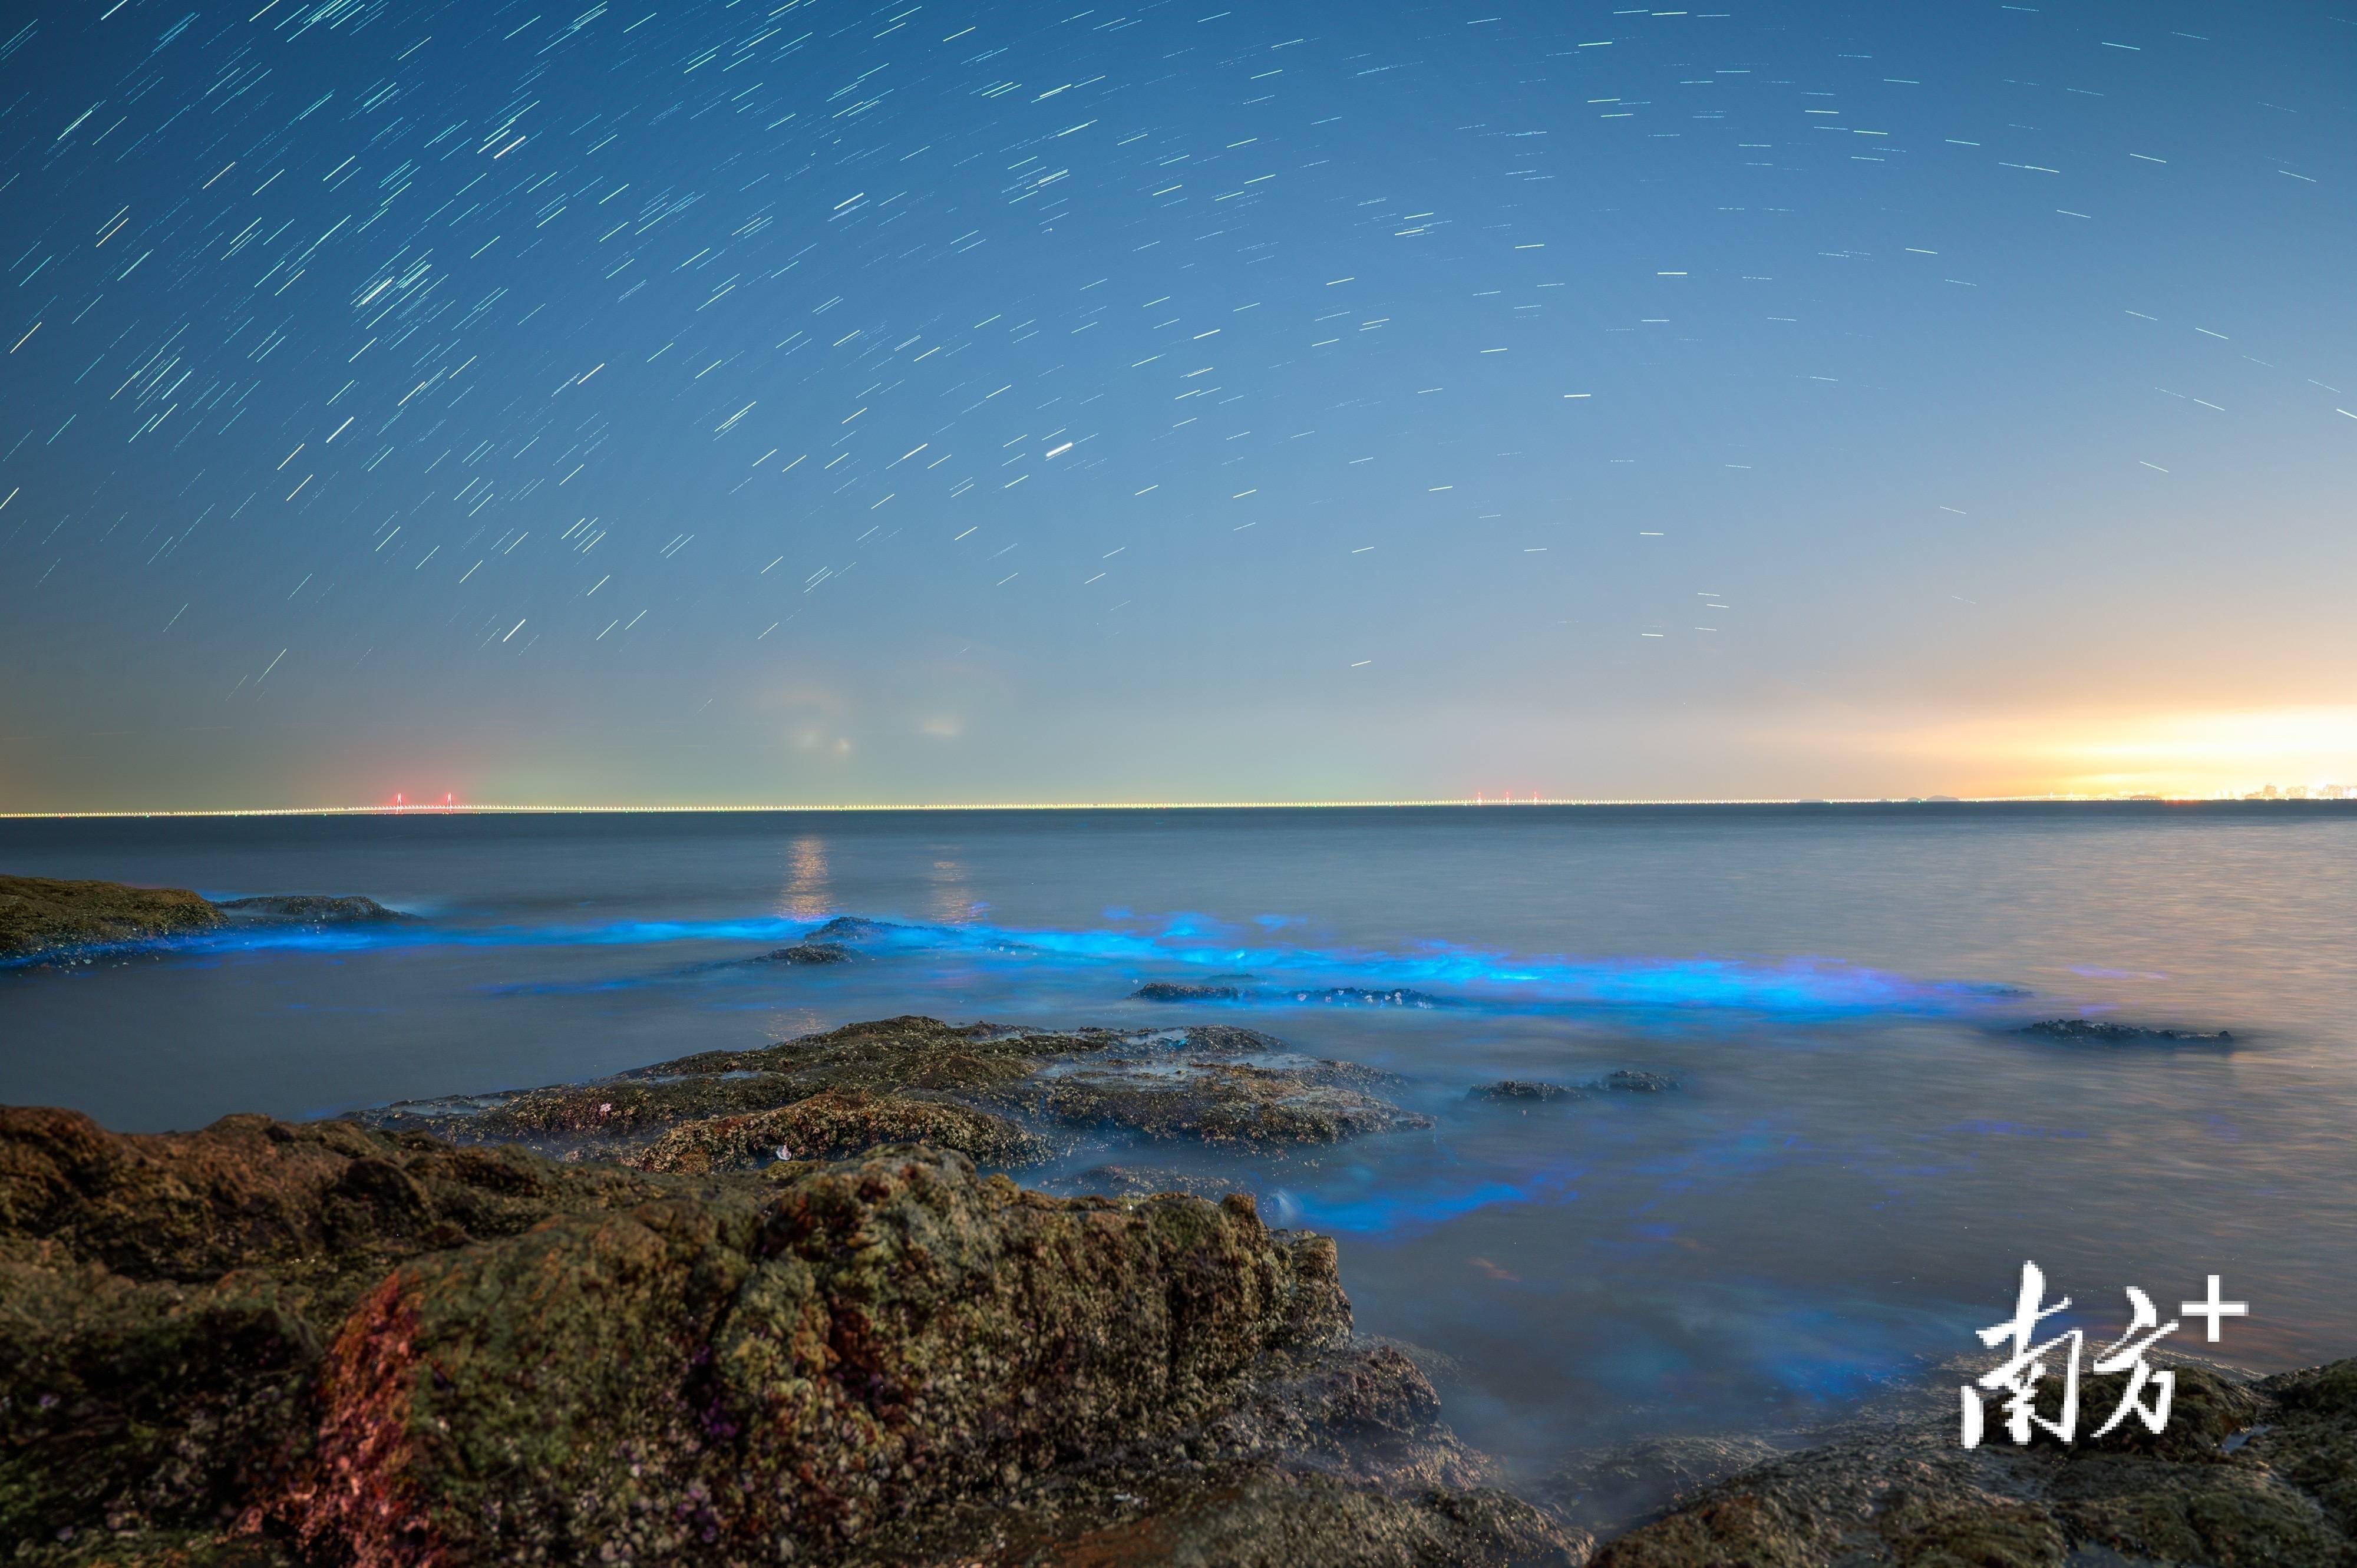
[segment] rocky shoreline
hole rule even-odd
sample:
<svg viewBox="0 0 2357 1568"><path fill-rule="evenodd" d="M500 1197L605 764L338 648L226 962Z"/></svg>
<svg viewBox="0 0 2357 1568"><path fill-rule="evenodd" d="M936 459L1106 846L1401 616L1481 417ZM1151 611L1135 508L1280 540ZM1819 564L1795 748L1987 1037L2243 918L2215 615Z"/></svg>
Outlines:
<svg viewBox="0 0 2357 1568"><path fill-rule="evenodd" d="M1025 1191L953 1151L899 1144L836 1163L780 1161L757 1173L682 1177L331 1122L300 1126L235 1116L192 1135L116 1136L65 1111L0 1111L0 1271L12 1308L0 1324L0 1538L22 1563L151 1563L1252 1562L1362 1563L1577 1563L1588 1541L1549 1511L1488 1486L1488 1466L1440 1425L1432 1386L1400 1350L1354 1337L1329 1241L1267 1230L1245 1196L1056 1198Z"/></svg>
<svg viewBox="0 0 2357 1568"><path fill-rule="evenodd" d="M1357 1335L1329 1240L1266 1227L1251 1198L1203 1173L1130 1162L1208 1144L1269 1165L1428 1127L1390 1075L1226 1025L1049 1030L904 1015L745 1050L702 1053L591 1082L414 1102L307 1125L232 1115L197 1133L118 1135L65 1110L0 1110L0 1558L53 1568L438 1568L504 1563L1250 1568L2136 1568L2191 1564L2357 1564L2357 1360L2262 1380L2206 1364L2181 1365L2170 1426L2074 1445L1957 1445L1953 1369L1823 1431L1656 1439L1576 1455L1522 1495L1443 1423L1427 1352ZM90 884L38 884L0 910L0 932L47 929L49 953L253 919L315 922L399 917L364 899L204 900ZM1677 1090L1671 1079L1625 1069L1579 1085L1503 1080L1469 1090L1484 1112ZM1054 1162L1056 1196L1017 1184ZM2107 1410L2117 1380L2094 1380L2086 1400Z"/></svg>
<svg viewBox="0 0 2357 1568"><path fill-rule="evenodd" d="M105 881L67 880L0 875L0 963L74 961L237 926L324 926L404 921L414 918L366 897L305 895L259 896L214 903L188 889L140 887Z"/></svg>
<svg viewBox="0 0 2357 1568"><path fill-rule="evenodd" d="M1086 1172L1122 1197L1043 1195L998 1172L1109 1132L1134 1142L1227 1140L1269 1154L1404 1124L1370 1069L1297 1057L1244 1029L1041 1031L903 1017L662 1064L603 1082L420 1104L303 1126L238 1115L193 1134L117 1135L69 1111L0 1109L0 1550L27 1563L310 1567L510 1563L1327 1565L2036 1565L2357 1563L2357 1361L2260 1380L2180 1367L2178 1412L2161 1439L1963 1451L1949 1388L1818 1434L1645 1443L1576 1459L1529 1499L1452 1434L1414 1350L1355 1336L1329 1240L1266 1228L1248 1196L1156 1191L1152 1171Z"/></svg>

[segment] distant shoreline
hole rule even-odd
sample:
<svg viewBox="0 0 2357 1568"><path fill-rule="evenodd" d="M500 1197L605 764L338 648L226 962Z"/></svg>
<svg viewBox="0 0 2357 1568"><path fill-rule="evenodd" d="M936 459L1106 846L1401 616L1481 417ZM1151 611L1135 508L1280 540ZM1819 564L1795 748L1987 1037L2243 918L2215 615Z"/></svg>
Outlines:
<svg viewBox="0 0 2357 1568"><path fill-rule="evenodd" d="M80 811L0 811L0 821L48 821L264 818L425 818L476 816L908 814L1119 811L1202 812L1362 811L1662 811L2093 809L2317 810L2357 811L2357 798L2128 797L2027 796L1805 799L1645 800L1591 799L1266 801L883 803L631 805L495 804L392 806L382 805L124 810Z"/></svg>

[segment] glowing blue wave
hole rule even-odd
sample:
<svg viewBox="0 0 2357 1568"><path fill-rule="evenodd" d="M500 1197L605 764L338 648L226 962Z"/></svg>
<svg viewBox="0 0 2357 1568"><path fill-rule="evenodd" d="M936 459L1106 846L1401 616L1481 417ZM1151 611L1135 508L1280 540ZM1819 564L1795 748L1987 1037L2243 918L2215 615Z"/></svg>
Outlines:
<svg viewBox="0 0 2357 1568"><path fill-rule="evenodd" d="M1158 931L900 925L868 929L852 943L867 957L925 954L940 959L1115 970L1126 979L1247 971L1263 989L1228 1005L1286 1005L1286 991L1343 985L1382 991L1412 988L1472 1006L1738 1010L1818 1018L1883 1014L1948 1017L1988 1014L2000 1003L2028 994L2015 988L1973 983L1924 981L1831 960L1798 959L1770 963L1710 958L1669 959L1526 957L1433 940L1406 952L1267 945L1275 917L1260 920L1256 944L1225 945L1218 923L1190 916L1174 918ZM293 926L231 928L157 944L165 950L195 955L274 950L338 953L422 946L657 948L684 943L782 945L809 936L823 921L763 917L719 920L624 921L591 925L468 927L425 921L318 928Z"/></svg>
<svg viewBox="0 0 2357 1568"><path fill-rule="evenodd" d="M1279 1225L1351 1235L1400 1237L1419 1234L1480 1210L1514 1205L1577 1201L1576 1170L1547 1171L1525 1179L1441 1183L1428 1188L1374 1192L1352 1196L1272 1188L1264 1200L1269 1220Z"/></svg>

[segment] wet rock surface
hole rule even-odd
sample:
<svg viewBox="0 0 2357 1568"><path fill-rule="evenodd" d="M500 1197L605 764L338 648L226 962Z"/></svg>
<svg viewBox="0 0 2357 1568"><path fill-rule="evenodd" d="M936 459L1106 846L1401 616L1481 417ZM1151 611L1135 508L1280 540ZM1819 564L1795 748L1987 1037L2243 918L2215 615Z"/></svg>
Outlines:
<svg viewBox="0 0 2357 1568"><path fill-rule="evenodd" d="M1628 1069L1617 1069L1594 1081L1588 1087L1607 1092L1631 1092L1651 1093L1670 1091L1681 1088L1679 1080L1665 1075L1646 1071Z"/></svg>
<svg viewBox="0 0 2357 1568"><path fill-rule="evenodd" d="M1674 1502L1739 1472L1779 1456L1778 1445L1760 1437L1672 1436L1640 1440L1576 1455L1546 1481L1541 1491L1577 1524L1603 1534L1616 1533L1661 1514Z"/></svg>
<svg viewBox="0 0 2357 1568"><path fill-rule="evenodd" d="M0 875L0 963L68 961L158 943L231 926L327 926L404 922L416 918L360 896L273 895L211 902L188 889L139 887L104 881L72 881Z"/></svg>
<svg viewBox="0 0 2357 1568"><path fill-rule="evenodd" d="M888 937L918 929L908 926L860 917L845 915L833 918L806 934L803 942L837 943Z"/></svg>
<svg viewBox="0 0 2357 1568"><path fill-rule="evenodd" d="M960 1026L912 1015L854 1026L757 1050L704 1053L591 1083L394 1107L361 1115L372 1126L425 1131L455 1139L519 1140L548 1152L630 1159L669 1133L679 1150L703 1139L758 1151L770 1125L745 1118L778 1114L826 1091L841 1091L825 1108L831 1151L920 1136L962 1149L987 1165L1028 1163L1052 1145L1070 1149L1091 1138L1192 1142L1269 1149L1332 1144L1352 1137L1431 1124L1377 1092L1399 1080L1359 1064L1308 1058L1255 1031L1215 1026L1146 1030L1031 1030L985 1023ZM789 1131L766 1145L799 1148ZM928 1117L931 1132L915 1133L911 1117Z"/></svg>
<svg viewBox="0 0 2357 1568"><path fill-rule="evenodd" d="M1234 984L1157 982L1142 984L1133 994L1134 999L1166 1003L1244 1000L1249 993L1243 987Z"/></svg>
<svg viewBox="0 0 2357 1568"><path fill-rule="evenodd" d="M1812 1445L1711 1480L1704 1465L1692 1489L1664 1515L1615 1540L1594 1557L1594 1568L1701 1568L1723 1564L2071 1568L2097 1564L2340 1565L2357 1563L2357 1359L2250 1382L2200 1365L2175 1367L2175 1402L2164 1431L2153 1435L2134 1417L2104 1439L2090 1436L2125 1393L2124 1375L2085 1380L2079 1442L2067 1448L2046 1436L2017 1448L1998 1424L1975 1450L1961 1447L1953 1395L1818 1435ZM1609 1495L1609 1466L1566 1473L1592 1497ZM1659 1491L1662 1473L1684 1461L1652 1465L1637 1489ZM2052 1418L2058 1396L2049 1391L2040 1412Z"/></svg>
<svg viewBox="0 0 2357 1568"><path fill-rule="evenodd" d="M244 897L219 902L214 907L234 920L265 924L314 926L389 923L414 920L417 917L390 908L363 896L271 895Z"/></svg>
<svg viewBox="0 0 2357 1568"><path fill-rule="evenodd" d="M1476 1086L1468 1091L1468 1099L1498 1101L1542 1102L1588 1098L1589 1091L1583 1088L1529 1080L1503 1079L1492 1084Z"/></svg>
<svg viewBox="0 0 2357 1568"><path fill-rule="evenodd" d="M156 940L211 929L222 922L220 911L191 890L135 887L116 883L0 875L0 962L60 958L84 950Z"/></svg>
<svg viewBox="0 0 2357 1568"><path fill-rule="evenodd" d="M1048 1153L1048 1142L1004 1117L946 1101L850 1090L828 1090L779 1109L690 1122L672 1129L627 1162L641 1170L694 1174L759 1168L776 1160L827 1160L844 1157L884 1143L919 1143L958 1152L985 1165L1017 1166L1036 1162Z"/></svg>
<svg viewBox="0 0 2357 1568"><path fill-rule="evenodd" d="M1235 1187L1232 1178L1212 1172L1137 1164L1106 1164L1080 1170L1055 1178L1054 1185L1058 1189L1118 1197L1144 1197L1164 1192L1178 1192L1211 1197L1222 1197Z"/></svg>
<svg viewBox="0 0 2357 1568"><path fill-rule="evenodd" d="M851 950L838 942L810 941L804 940L743 961L750 964L820 965L838 964L853 961L854 955Z"/></svg>
<svg viewBox="0 0 2357 1568"><path fill-rule="evenodd" d="M1247 1197L1056 1198L1023 1191L954 1152L902 1144L837 1163L784 1162L754 1175L665 1176L329 1122L296 1126L236 1116L193 1135L116 1136L68 1112L1 1110L0 1129L0 1550L33 1563L450 1564L519 1562L915 1563L1577 1563L1589 1541L1547 1511L1489 1487L1486 1466L1440 1425L1432 1386L1404 1354L1353 1337L1329 1241L1266 1230Z"/></svg>
<svg viewBox="0 0 2357 1568"><path fill-rule="evenodd" d="M1658 1073L1620 1069L1585 1084L1564 1085L1531 1080L1505 1079L1491 1084L1474 1086L1467 1094L1468 1100L1526 1103L1584 1100L1599 1093L1620 1092L1660 1093L1680 1089L1679 1080Z"/></svg>
<svg viewBox="0 0 2357 1568"><path fill-rule="evenodd" d="M2236 1042L2233 1033L2223 1030L2207 1033L2079 1018L2061 1018L2037 1021L2023 1027L2019 1033L2037 1038L2074 1043L2120 1046L2134 1045L2158 1045L2230 1047Z"/></svg>

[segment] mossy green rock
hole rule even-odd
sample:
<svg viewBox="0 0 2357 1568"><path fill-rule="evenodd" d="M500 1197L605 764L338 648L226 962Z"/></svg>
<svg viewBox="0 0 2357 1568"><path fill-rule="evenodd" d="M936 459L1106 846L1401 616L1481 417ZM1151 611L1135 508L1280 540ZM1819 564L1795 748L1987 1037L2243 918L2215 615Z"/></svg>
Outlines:
<svg viewBox="0 0 2357 1568"><path fill-rule="evenodd" d="M191 890L135 887L104 881L70 881L0 875L0 961L67 954L80 949L109 947L156 940L210 929L223 922L220 911Z"/></svg>

